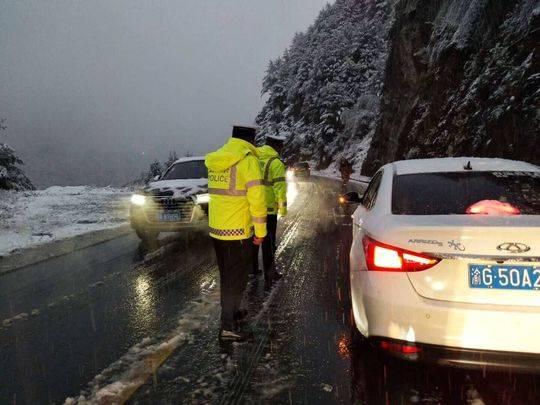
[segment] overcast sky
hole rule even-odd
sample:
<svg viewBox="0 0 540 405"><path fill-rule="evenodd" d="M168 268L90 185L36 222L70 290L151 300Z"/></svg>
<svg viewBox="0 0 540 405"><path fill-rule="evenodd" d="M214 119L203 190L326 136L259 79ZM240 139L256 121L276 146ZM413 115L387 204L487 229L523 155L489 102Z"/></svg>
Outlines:
<svg viewBox="0 0 540 405"><path fill-rule="evenodd" d="M39 186L94 183L117 184L135 177L154 158L165 159L169 148L180 152L190 151L201 154L223 143L230 131L229 125L234 122L252 123L262 104L260 95L261 83L268 61L279 56L290 43L295 32L306 30L328 0L83 0L46 1L0 0L0 117L7 118L8 130L0 136L0 142L6 139L26 161L26 171Z"/></svg>

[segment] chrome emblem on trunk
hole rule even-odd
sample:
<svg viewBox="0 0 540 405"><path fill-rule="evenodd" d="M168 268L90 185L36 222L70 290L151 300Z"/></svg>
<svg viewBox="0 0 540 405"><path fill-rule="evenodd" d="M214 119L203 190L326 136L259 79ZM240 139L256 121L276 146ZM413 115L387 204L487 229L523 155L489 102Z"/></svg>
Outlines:
<svg viewBox="0 0 540 405"><path fill-rule="evenodd" d="M522 243L512 243L506 242L508 243L504 243L497 246L497 250L502 251L506 251L510 253L523 253L528 252L531 248L528 246Z"/></svg>

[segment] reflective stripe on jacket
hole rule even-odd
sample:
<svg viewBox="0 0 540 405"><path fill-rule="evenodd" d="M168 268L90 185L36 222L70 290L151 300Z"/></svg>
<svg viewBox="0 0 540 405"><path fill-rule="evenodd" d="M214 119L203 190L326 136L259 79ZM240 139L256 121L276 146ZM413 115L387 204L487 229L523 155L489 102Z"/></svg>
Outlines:
<svg viewBox="0 0 540 405"><path fill-rule="evenodd" d="M273 215L277 213L283 216L287 214L287 194L286 171L285 164L279 158L277 151L270 146L266 145L257 148L263 176L263 180L266 191L266 195L267 213Z"/></svg>
<svg viewBox="0 0 540 405"><path fill-rule="evenodd" d="M256 155L256 148L248 142L235 138L230 138L228 142L220 149L207 155L205 161L208 171L208 191L210 195L209 208L209 220L210 236L224 240L240 240L252 237L254 232L257 237L266 237L266 219L267 211L261 170Z"/></svg>

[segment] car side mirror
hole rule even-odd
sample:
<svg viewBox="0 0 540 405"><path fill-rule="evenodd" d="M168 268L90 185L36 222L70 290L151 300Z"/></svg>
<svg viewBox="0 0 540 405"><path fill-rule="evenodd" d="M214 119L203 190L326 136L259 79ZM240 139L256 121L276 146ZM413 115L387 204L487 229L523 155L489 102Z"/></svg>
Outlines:
<svg viewBox="0 0 540 405"><path fill-rule="evenodd" d="M339 199L340 203L349 205L350 204L362 204L363 200L363 199L359 194L358 192L352 191L354 192L349 192L345 194L341 195Z"/></svg>

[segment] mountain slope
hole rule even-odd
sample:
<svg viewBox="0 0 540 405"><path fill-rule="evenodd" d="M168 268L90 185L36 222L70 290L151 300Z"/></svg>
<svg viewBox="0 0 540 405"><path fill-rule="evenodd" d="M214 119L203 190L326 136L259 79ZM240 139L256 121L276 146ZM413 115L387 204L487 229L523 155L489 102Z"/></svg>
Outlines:
<svg viewBox="0 0 540 405"><path fill-rule="evenodd" d="M377 114L387 51L385 38L391 21L391 8L386 1L354 0L338 0L333 4L325 7L315 22L307 31L296 35L291 46L282 57L270 63L263 84L263 93L269 98L257 118L257 123L261 128L261 135L278 131L290 133L285 155L314 161L319 168L325 168L343 154L361 164L361 154L366 152L372 135Z"/></svg>
<svg viewBox="0 0 540 405"><path fill-rule="evenodd" d="M384 163L400 159L466 155L504 157L540 163L540 53L540 0L378 0L339 0L326 7L306 33L296 35L291 46L281 58L270 63L263 85L263 93L269 98L257 118L262 135L278 131L290 133L284 154L294 159L310 159L320 170L334 164L342 155L352 160L357 170L362 166L362 173L371 175Z"/></svg>
<svg viewBox="0 0 540 405"><path fill-rule="evenodd" d="M379 119L369 153L362 169L363 173L370 175L382 164L393 160L409 158L468 155L505 157L540 163L539 115L540 83L540 58L538 46L540 42L540 2L536 0L507 1L503 0L401 0L396 5L396 19L390 35L390 50Z"/></svg>

